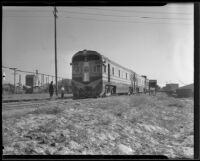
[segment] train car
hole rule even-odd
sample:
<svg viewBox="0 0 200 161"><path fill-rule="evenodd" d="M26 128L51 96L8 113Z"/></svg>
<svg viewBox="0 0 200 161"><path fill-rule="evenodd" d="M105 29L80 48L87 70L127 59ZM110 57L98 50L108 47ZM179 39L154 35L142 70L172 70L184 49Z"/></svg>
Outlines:
<svg viewBox="0 0 200 161"><path fill-rule="evenodd" d="M137 74L133 71L118 64L97 52L90 50L84 50L76 53L72 58L72 90L74 98L89 97L95 97L114 94L127 93L133 94L134 93L143 92L145 87L145 79L141 76Z"/></svg>
<svg viewBox="0 0 200 161"><path fill-rule="evenodd" d="M126 68L118 64L111 60L106 57L102 56L103 62L102 66L103 70L102 72L103 88L103 93L105 93L109 95L112 94L120 93L120 94L134 91L134 87L133 89L134 83L133 84L134 75L135 73L129 69Z"/></svg>

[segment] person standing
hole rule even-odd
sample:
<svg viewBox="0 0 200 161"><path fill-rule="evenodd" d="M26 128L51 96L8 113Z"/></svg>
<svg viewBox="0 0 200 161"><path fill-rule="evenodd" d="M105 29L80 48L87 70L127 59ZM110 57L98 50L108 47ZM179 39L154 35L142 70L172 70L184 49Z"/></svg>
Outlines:
<svg viewBox="0 0 200 161"><path fill-rule="evenodd" d="M63 85L61 88L61 98L64 98L64 95L65 89Z"/></svg>
<svg viewBox="0 0 200 161"><path fill-rule="evenodd" d="M49 86L49 90L50 98L52 98L54 91L53 85L53 81L52 80Z"/></svg>

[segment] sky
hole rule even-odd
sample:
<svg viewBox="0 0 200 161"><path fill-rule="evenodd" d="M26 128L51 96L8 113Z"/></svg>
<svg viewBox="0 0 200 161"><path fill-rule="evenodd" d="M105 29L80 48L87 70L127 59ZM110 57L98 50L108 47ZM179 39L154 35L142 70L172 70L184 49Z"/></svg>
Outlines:
<svg viewBox="0 0 200 161"><path fill-rule="evenodd" d="M172 3L159 7L90 7L57 7L57 54L58 76L71 79L72 75L72 70L70 64L72 56L77 52L85 49L90 50L94 50L123 66L132 70L141 75L145 75L150 79L156 79L159 85L163 86L167 83L177 83L181 86L188 84L193 83L194 71L194 59L193 8L193 3ZM33 72L37 69L40 73L55 75L54 20L53 11L53 7L19 7L10 7L3 7L2 32L2 65L8 67L15 67L21 70L29 71ZM2 69L6 74L6 81L13 83L13 71L8 69Z"/></svg>

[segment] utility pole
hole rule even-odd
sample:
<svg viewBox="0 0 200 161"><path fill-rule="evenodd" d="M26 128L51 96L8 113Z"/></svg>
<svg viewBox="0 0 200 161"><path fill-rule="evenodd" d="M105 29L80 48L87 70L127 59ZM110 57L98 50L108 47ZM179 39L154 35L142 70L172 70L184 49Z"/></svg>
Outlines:
<svg viewBox="0 0 200 161"><path fill-rule="evenodd" d="M58 92L57 79L57 48L56 33L56 25L57 11L56 7L54 5L54 12L53 10L54 18L55 32L55 76L56 90L56 96L58 96Z"/></svg>
<svg viewBox="0 0 200 161"><path fill-rule="evenodd" d="M14 94L16 91L16 69L18 68L10 68L8 69L14 70Z"/></svg>

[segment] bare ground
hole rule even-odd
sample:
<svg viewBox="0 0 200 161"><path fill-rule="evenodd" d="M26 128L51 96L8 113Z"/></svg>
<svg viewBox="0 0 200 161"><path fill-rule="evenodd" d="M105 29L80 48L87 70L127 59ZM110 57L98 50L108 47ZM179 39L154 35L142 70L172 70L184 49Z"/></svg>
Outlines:
<svg viewBox="0 0 200 161"><path fill-rule="evenodd" d="M163 94L159 94L156 96L141 95L139 96L120 96L92 99L70 100L66 100L62 102L48 102L44 105L38 107L31 111L18 113L8 116L3 114L3 144L4 146L3 155L59 155L75 155L86 154L99 155L103 154L108 155L165 155L170 158L193 158L193 99L178 99L167 96Z"/></svg>

